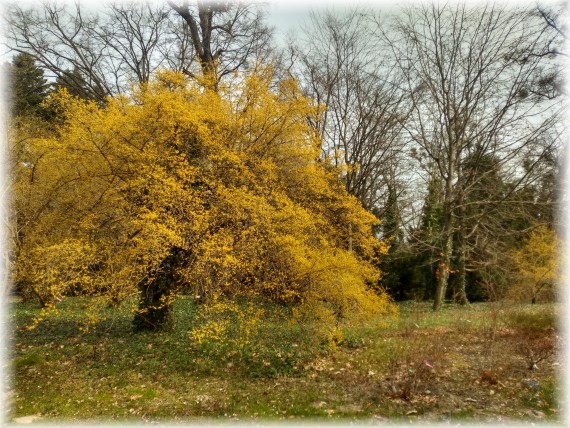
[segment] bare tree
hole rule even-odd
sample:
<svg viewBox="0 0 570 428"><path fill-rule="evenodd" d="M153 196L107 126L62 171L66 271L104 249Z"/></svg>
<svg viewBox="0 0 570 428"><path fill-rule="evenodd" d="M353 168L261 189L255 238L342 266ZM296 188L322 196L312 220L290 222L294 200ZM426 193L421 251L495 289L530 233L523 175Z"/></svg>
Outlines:
<svg viewBox="0 0 570 428"><path fill-rule="evenodd" d="M347 189L360 200L365 207L378 212L382 210L391 188L392 196L397 190L397 178L401 173L401 156L403 148L401 133L409 108L404 98L405 94L392 82L392 76L380 52L382 51L381 40L373 34L374 11L354 9L346 14L336 14L330 11L312 12L310 27L301 41L301 48L297 48L300 60L300 78L307 94L315 99L323 108L322 115L313 125L323 137L323 156L333 159L336 164L345 167L344 179Z"/></svg>
<svg viewBox="0 0 570 428"><path fill-rule="evenodd" d="M540 55L549 56L561 56L567 59L567 54L564 50L564 46L567 40L566 30L563 19L567 5L563 4L547 6L539 3L536 8L535 13L542 18L543 26L543 31L549 35L546 47ZM545 68L541 74L537 79L531 93L535 96L551 99L563 95L564 91L563 76L564 65L560 60Z"/></svg>
<svg viewBox="0 0 570 428"><path fill-rule="evenodd" d="M560 47L561 41L565 41L567 39L565 26L562 20L562 15L566 10L566 6L563 2L556 6L549 6L541 4L537 4L536 11L543 19L545 25L555 31L551 35L548 47L548 53L567 55L561 51Z"/></svg>
<svg viewBox="0 0 570 428"><path fill-rule="evenodd" d="M46 1L27 8L15 2L8 5L6 14L8 47L14 51L31 53L39 63L56 77L79 86L85 84L91 93L90 97L103 103L107 96L127 91L132 83L147 82L151 73L162 66L167 54L170 59L182 56L172 50L172 28L167 7L136 2L122 2L108 3L97 9L86 8L77 3L72 5Z"/></svg>
<svg viewBox="0 0 570 428"><path fill-rule="evenodd" d="M128 76L128 80L133 80L140 83L148 81L152 72L162 65L166 57L161 48L171 36L167 30L168 18L168 12L164 7L132 2L126 3L115 2L108 5L105 19L100 28L95 27L94 31L107 47L108 62L113 64L113 74Z"/></svg>
<svg viewBox="0 0 570 428"><path fill-rule="evenodd" d="M170 6L184 21L188 27L191 41L199 63L202 75L212 78L215 86L225 76L238 69L255 65L255 60L266 53L271 34L270 30L263 22L263 11L260 4L240 2L223 2L201 1L191 4L186 0L181 3L168 0ZM185 67L184 72L192 76L196 73L190 69Z"/></svg>
<svg viewBox="0 0 570 428"><path fill-rule="evenodd" d="M487 5L470 8L465 5L429 6L406 9L390 33L384 32L390 42L394 64L405 77L403 84L413 105L412 113L405 126L407 135L423 158L426 172L433 174L441 181L442 225L435 249L437 256L437 287L434 302L434 311L441 307L447 288L454 248L454 237L459 237L459 269L465 271L466 239L484 225L495 209L526 182L527 174L521 172L519 167L525 154L541 134L558 122L555 112L556 105L528 95L550 57L546 52L549 48L549 35L530 11ZM477 212L472 212L467 218L465 206L474 203L468 196L486 176L499 170L512 184L510 190L499 197L488 197ZM476 162L489 155L495 162L486 172L465 168L467 157ZM461 302L466 302L464 279L459 288Z"/></svg>

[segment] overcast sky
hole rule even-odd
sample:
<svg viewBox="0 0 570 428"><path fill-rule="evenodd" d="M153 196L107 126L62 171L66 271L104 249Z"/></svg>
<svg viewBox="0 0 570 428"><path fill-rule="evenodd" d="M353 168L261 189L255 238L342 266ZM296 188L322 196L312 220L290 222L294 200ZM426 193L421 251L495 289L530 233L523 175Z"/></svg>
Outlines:
<svg viewBox="0 0 570 428"><path fill-rule="evenodd" d="M309 19L309 12L312 10L325 9L333 9L339 11L346 10L359 5L385 9L396 4L411 3L413 0L402 0L398 2L383 0L358 1L336 0L309 0L305 1L269 0L267 10L267 21L269 25L275 28L275 38L276 42L280 43L286 40L289 34L293 34L300 29L304 22L307 23Z"/></svg>

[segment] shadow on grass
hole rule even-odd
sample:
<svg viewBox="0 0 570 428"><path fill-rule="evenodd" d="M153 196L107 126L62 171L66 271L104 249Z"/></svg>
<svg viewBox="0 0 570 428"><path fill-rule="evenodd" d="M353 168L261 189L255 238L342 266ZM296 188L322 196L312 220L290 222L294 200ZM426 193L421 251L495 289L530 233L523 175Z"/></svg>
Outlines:
<svg viewBox="0 0 570 428"><path fill-rule="evenodd" d="M16 303L12 309L13 321L17 327L13 338L16 345L16 364L25 365L27 356L34 349L41 349L49 361L67 360L84 371L93 370L104 376L120 376L134 371L145 377L151 376L158 371L165 374L177 372L183 374L202 377L217 373L224 376L255 378L275 378L279 376L301 374L305 362L314 358L319 352L309 341L310 335L300 327L292 327L278 317L266 319L264 328L259 330L257 339L250 345L237 350L231 344L220 342L207 343L199 346L191 341L190 332L195 322L197 307L193 301L183 298L173 303L173 318L171 326L163 331L155 332L134 332L132 326L132 311L107 308L102 311L103 318L91 325L88 332L82 331L84 314L81 309L85 306L78 298L63 302L60 312L47 317L33 329L27 329L39 312L38 306L31 303ZM17 345L25 343L26 351Z"/></svg>

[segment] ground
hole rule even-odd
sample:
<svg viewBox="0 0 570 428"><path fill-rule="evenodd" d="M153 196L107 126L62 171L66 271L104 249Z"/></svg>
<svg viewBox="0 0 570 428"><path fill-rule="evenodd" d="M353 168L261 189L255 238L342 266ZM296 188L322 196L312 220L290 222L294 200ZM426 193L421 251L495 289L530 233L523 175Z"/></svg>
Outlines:
<svg viewBox="0 0 570 428"><path fill-rule="evenodd" d="M199 418L246 421L253 419L290 420L362 420L400 422L501 422L508 423L561 422L560 378L561 342L556 323L559 308L556 304L527 305L503 303L479 303L463 307L447 304L439 313L432 312L428 303L401 302L399 318L386 321L382 326L345 327L339 343L315 342L306 329L267 316L251 344L240 349L221 342L198 346L192 343L189 328L195 318L196 305L188 298L176 302L173 327L166 332L134 334L130 329L131 314L108 309L106 319L86 333L80 331L83 304L80 299L67 299L61 313L45 320L32 330L26 328L39 310L33 303L14 303L11 315L14 324L13 351L9 358L13 368L12 389L9 394L12 411L8 419L17 422L72 420L110 420L187 422Z"/></svg>

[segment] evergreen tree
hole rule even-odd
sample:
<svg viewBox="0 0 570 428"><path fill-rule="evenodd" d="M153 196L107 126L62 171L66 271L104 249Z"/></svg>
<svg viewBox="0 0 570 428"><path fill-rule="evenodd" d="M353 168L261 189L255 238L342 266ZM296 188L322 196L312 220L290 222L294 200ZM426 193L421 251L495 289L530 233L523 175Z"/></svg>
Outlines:
<svg viewBox="0 0 570 428"><path fill-rule="evenodd" d="M85 78L78 68L76 67L71 70L68 70L63 74L57 77L55 85L56 90L65 89L72 95L84 99L88 100L92 99L93 100L97 99L90 88Z"/></svg>
<svg viewBox="0 0 570 428"><path fill-rule="evenodd" d="M420 250L415 258L414 269L416 270L415 276L421 282L424 291L423 296L424 300L432 299L435 292L438 255L436 252L437 244L440 235L443 219L442 190L442 181L434 174L428 186L428 191L422 212L422 219L421 228L418 232L416 241L420 248Z"/></svg>
<svg viewBox="0 0 570 428"><path fill-rule="evenodd" d="M42 105L48 93L49 85L44 77L44 71L36 65L33 55L25 53L21 53L14 57L10 68L9 83L12 89L11 112L13 117L30 115L45 118L50 114Z"/></svg>
<svg viewBox="0 0 570 428"><path fill-rule="evenodd" d="M397 300L421 299L425 300L432 299L435 292L437 255L434 249L441 230L442 213L441 194L441 181L434 176L429 185L422 212L422 221L420 227L413 232L405 242L399 224L399 216L395 191L389 191L386 211L383 220L382 226L385 240L393 236L388 254L384 257L380 267L381 271L386 273L382 280L382 284L390 294Z"/></svg>
<svg viewBox="0 0 570 428"><path fill-rule="evenodd" d="M397 197L397 190L394 184L390 184L388 187L388 195L382 219L382 224L383 238L390 241L391 247L394 251L402 240L403 236L400 226L400 216Z"/></svg>

